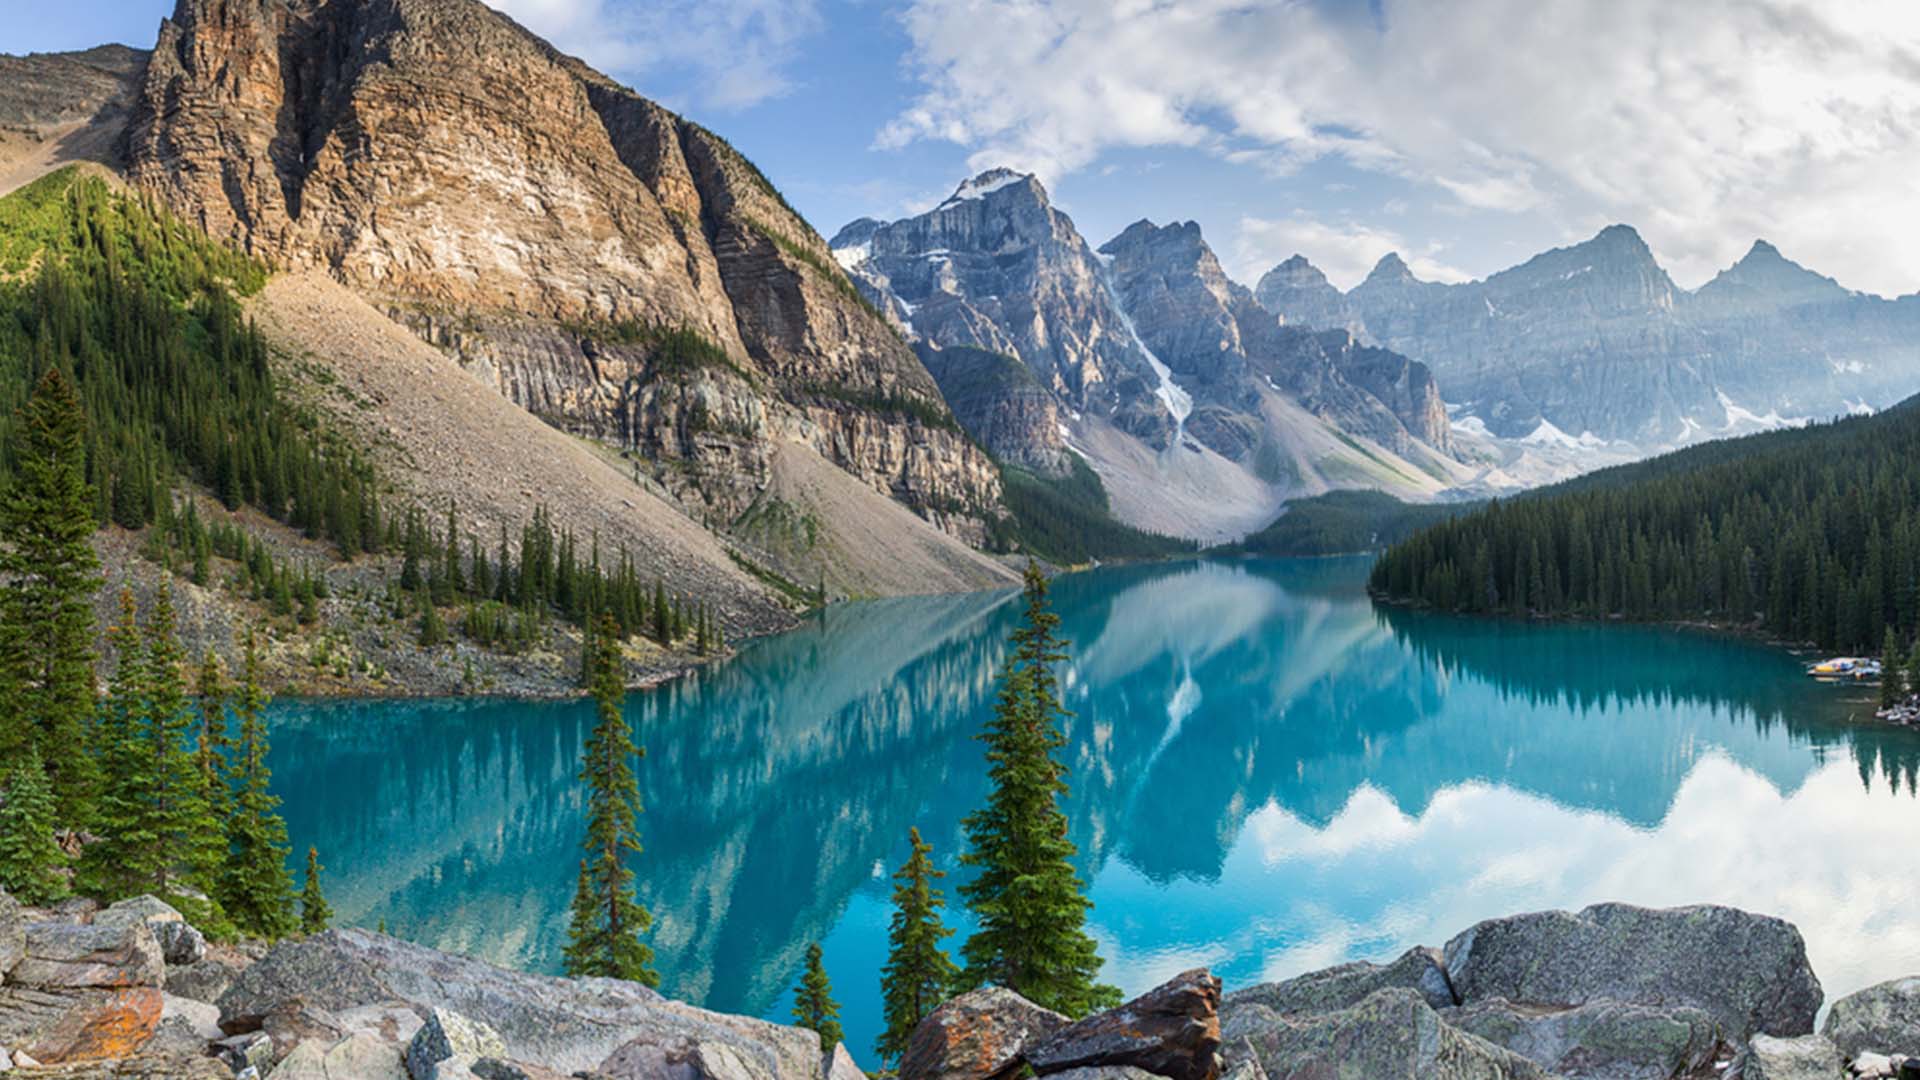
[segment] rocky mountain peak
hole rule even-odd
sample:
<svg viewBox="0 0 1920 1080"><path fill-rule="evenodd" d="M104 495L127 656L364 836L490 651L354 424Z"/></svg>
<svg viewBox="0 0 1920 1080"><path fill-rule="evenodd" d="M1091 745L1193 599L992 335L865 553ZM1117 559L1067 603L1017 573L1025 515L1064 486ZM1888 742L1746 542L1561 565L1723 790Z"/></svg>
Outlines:
<svg viewBox="0 0 1920 1080"><path fill-rule="evenodd" d="M1047 192L1036 176L1003 167L993 167L960 184L937 209L945 209L965 202L983 200L990 198L1029 200L1044 206L1049 202Z"/></svg>
<svg viewBox="0 0 1920 1080"><path fill-rule="evenodd" d="M1819 274L1787 258L1772 243L1758 238L1743 257L1699 289L1693 297L1695 303L1707 309L1718 307L1750 307L1756 305L1791 305L1844 300L1854 294L1832 278Z"/></svg>
<svg viewBox="0 0 1920 1080"><path fill-rule="evenodd" d="M1398 252L1390 252L1382 257L1369 273L1363 284L1372 285L1403 283L1420 283Z"/></svg>

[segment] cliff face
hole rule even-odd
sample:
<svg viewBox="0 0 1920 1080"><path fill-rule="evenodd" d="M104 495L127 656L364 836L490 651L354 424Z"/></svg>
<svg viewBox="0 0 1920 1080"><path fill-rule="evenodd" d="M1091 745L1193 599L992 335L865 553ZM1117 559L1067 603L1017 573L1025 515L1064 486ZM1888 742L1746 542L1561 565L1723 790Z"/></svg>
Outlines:
<svg viewBox="0 0 1920 1080"><path fill-rule="evenodd" d="M1228 278L1194 222L1159 227L1142 220L1100 249L1111 258L1116 285L1144 340L1194 394L1196 405L1190 425L1196 436L1227 456L1241 457L1252 448L1229 441L1259 427L1259 380L1289 395L1312 414L1349 433L1363 436L1402 455L1421 453L1423 447L1447 455L1453 451L1447 415L1431 372L1423 365L1387 350L1360 346L1347 332L1315 333L1284 326L1249 290Z"/></svg>
<svg viewBox="0 0 1920 1080"><path fill-rule="evenodd" d="M701 515L734 518L753 505L778 442L799 442L958 535L976 539L998 505L998 474L953 423L929 374L837 270L826 246L752 165L718 137L600 76L474 0L184 0L163 26L127 131L129 179L218 237L289 266L322 268L498 386L508 397L562 428L675 460L668 479L680 500Z"/></svg>
<svg viewBox="0 0 1920 1080"><path fill-rule="evenodd" d="M946 200L926 214L886 224L862 218L841 231L831 242L836 255L878 303L897 312L913 335L936 346L966 346L1015 357L1070 408L1103 416L1158 449L1169 445L1177 422L1159 393L1160 381L1112 293L1100 260L1066 215L1053 208L1037 178L995 168L964 183Z"/></svg>

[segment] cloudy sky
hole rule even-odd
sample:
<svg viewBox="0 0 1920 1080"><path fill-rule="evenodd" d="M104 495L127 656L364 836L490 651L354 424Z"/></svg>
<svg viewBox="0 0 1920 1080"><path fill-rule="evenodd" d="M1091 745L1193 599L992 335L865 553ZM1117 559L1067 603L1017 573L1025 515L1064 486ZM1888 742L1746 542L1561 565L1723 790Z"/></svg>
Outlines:
<svg viewBox="0 0 1920 1080"><path fill-rule="evenodd" d="M716 128L755 159L824 233L859 215L896 217L934 204L969 172L1000 163L1038 172L1095 245L1136 219L1197 220L1231 272L1249 281L1291 252L1304 252L1343 286L1355 283L1381 254L1397 249L1426 277L1480 276L1620 220L1636 226L1682 286L1695 286L1765 236L1790 256L1854 287L1890 295L1920 290L1920 5L1910 0L1149 0L494 0L527 25L634 86ZM104 39L146 45L173 0L66 0L55 6L9 0L0 16L0 51L73 48Z"/></svg>

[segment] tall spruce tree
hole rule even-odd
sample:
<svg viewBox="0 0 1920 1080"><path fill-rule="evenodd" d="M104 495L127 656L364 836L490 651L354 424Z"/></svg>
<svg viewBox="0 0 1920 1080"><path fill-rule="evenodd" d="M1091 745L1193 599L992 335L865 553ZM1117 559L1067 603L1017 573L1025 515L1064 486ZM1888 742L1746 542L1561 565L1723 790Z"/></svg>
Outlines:
<svg viewBox="0 0 1920 1080"><path fill-rule="evenodd" d="M54 783L60 819L75 825L86 823L99 778L94 758L81 750L95 701L92 596L100 583L98 560L88 540L95 529L93 493L86 480L87 418L73 385L58 367L48 367L15 421L14 481L0 503L0 571L9 582L0 596L0 760L16 761L32 742L41 749Z"/></svg>
<svg viewBox="0 0 1920 1080"><path fill-rule="evenodd" d="M931 845L923 841L917 827L910 830L910 854L905 864L894 874L893 912L889 932L889 954L881 975L885 1028L875 1047L883 1062L903 1055L913 1030L944 999L957 980L958 970L940 943L954 932L940 920L939 909L944 906L944 894L933 883L946 875L931 864Z"/></svg>
<svg viewBox="0 0 1920 1080"><path fill-rule="evenodd" d="M332 910L324 897L321 885L321 874L324 868L318 859L317 848L310 846L307 855L305 875L300 901L300 929L303 934L318 933L328 928L332 918Z"/></svg>
<svg viewBox="0 0 1920 1080"><path fill-rule="evenodd" d="M6 777L5 802L0 805L0 886L19 900L30 905L46 905L67 895L66 856L55 836L55 797L37 746L30 746Z"/></svg>
<svg viewBox="0 0 1920 1080"><path fill-rule="evenodd" d="M146 724L142 735L151 783L143 801L148 820L143 830L152 846L139 861L149 878L151 891L160 896L170 893L173 876L182 868L212 870L211 837L219 835L223 822L213 817L191 743L196 721L188 704L183 666L185 657L178 638L171 584L161 585L144 633ZM211 875L192 874L198 887L212 887Z"/></svg>
<svg viewBox="0 0 1920 1080"><path fill-rule="evenodd" d="M823 1053L829 1052L843 1040L843 1031L838 1019L840 1007L832 998L830 982L824 967L822 946L816 941L807 949L805 966L801 979L794 991L795 1001L791 1015L796 1025L817 1032Z"/></svg>
<svg viewBox="0 0 1920 1080"><path fill-rule="evenodd" d="M93 731L94 752L102 777L92 826L97 838L83 849L80 870L88 892L111 902L144 890L151 873L150 854L157 846L157 837L147 831L152 821L147 802L154 785L151 756L145 752L143 734L147 725L147 667L132 591L124 587L119 594L119 617L108 633L116 664Z"/></svg>
<svg viewBox="0 0 1920 1080"><path fill-rule="evenodd" d="M289 846L284 822L276 812L279 800L269 793L268 743L263 716L267 698L260 685L260 665L257 641L250 631L244 646L243 677L234 701L239 727L230 783L235 792L235 807L228 831L229 853L219 900L237 927L248 934L272 940L287 936L298 926L293 907L293 889L286 863Z"/></svg>
<svg viewBox="0 0 1920 1080"><path fill-rule="evenodd" d="M986 743L991 788L986 805L963 820L969 847L960 861L978 874L959 888L979 926L963 947L966 985L996 984L1013 990L1037 1004L1075 1018L1119 1002L1118 989L1095 981L1102 963L1083 923L1090 904L1070 860L1076 851L1058 801L1066 794L1065 767L1053 756L1066 742L1060 723L1068 715L1061 703L1053 666L1066 658L1066 642L1056 636L1059 619L1048 607L1046 576L1030 561L1025 574L1025 610L1021 624L1011 635L1012 650L1003 673L994 716L979 738Z"/></svg>
<svg viewBox="0 0 1920 1080"><path fill-rule="evenodd" d="M587 831L564 960L569 975L615 977L657 987L659 975L652 967L653 953L640 937L651 925L651 913L636 900L632 872L625 864L627 853L640 853L636 822L640 807L637 781L630 762L645 751L635 747L624 714L624 688L617 631L610 616L606 614L590 640L592 655L590 685L599 716L587 744L579 778L587 787Z"/></svg>

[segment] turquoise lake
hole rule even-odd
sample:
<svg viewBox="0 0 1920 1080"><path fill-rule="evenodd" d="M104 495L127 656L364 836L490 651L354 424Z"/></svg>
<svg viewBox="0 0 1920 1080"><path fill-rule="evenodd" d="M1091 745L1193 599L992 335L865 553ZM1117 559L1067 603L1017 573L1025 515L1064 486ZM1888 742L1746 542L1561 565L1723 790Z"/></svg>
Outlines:
<svg viewBox="0 0 1920 1080"><path fill-rule="evenodd" d="M1373 607L1363 592L1364 560L1185 563L1108 569L1058 579L1053 596L1074 654L1062 677L1072 709L1068 811L1109 980L1133 993L1191 966L1210 965L1231 987L1444 940L1484 916L1602 901L1731 903L1796 921L1831 1000L1862 985L1920 971L1920 911L1909 857L1920 834L1920 737L1849 719L1871 713L1870 689L1813 684L1795 656L1755 643L1672 629L1468 620ZM1006 592L842 604L714 669L630 698L629 716L643 745L640 879L665 993L712 1007L785 1019L807 943L821 940L852 1050L872 1066L890 882L916 824L953 871L963 817L984 795L984 766L976 741L1016 609ZM578 857L583 802L573 774L592 710L584 703L448 700L275 705L274 776L297 851L319 844L338 920L522 968L557 971Z"/></svg>

